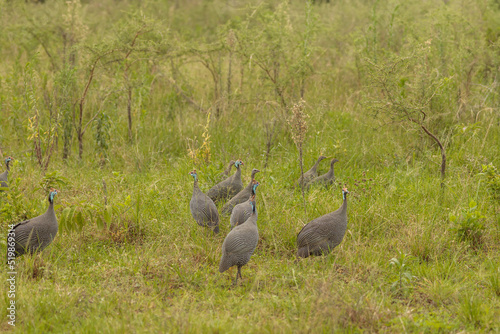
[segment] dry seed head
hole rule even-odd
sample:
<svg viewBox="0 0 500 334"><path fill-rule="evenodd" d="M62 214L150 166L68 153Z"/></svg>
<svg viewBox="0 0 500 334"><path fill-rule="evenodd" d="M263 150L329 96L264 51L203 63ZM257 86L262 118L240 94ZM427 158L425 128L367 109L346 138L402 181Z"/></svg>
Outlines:
<svg viewBox="0 0 500 334"><path fill-rule="evenodd" d="M230 49L233 49L235 45L236 41L236 37L234 31L232 30L231 29L228 33L227 38L226 40L228 45Z"/></svg>
<svg viewBox="0 0 500 334"><path fill-rule="evenodd" d="M292 138L294 142L297 146L301 146L305 139L308 127L307 122L308 115L304 112L305 106L305 102L302 98L298 103L294 104L291 109L292 115L288 121L291 129Z"/></svg>

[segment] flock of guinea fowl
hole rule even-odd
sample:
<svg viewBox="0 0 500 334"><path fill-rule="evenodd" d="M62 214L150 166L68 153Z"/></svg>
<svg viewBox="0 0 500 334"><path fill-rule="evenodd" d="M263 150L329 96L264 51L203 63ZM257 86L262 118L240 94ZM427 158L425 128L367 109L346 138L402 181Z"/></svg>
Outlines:
<svg viewBox="0 0 500 334"><path fill-rule="evenodd" d="M230 215L230 230L225 239L222 246L222 255L219 266L219 271L223 273L231 267L237 266L237 272L234 284L241 277L241 267L248 263L258 243L259 237L255 196L259 182L254 179L259 170L254 168L251 173L251 180L247 187L243 188L241 177L241 167L245 164L240 160L229 162L228 168L219 177L220 182L211 188L206 194L201 191L198 185L198 176L195 169L189 173L194 179L193 193L190 202L190 209L193 217L200 226L210 228L215 234L219 233L219 214L215 203L226 200L221 212L224 215ZM54 209L54 197L59 193L56 189L51 189L48 196L49 206L45 213L37 217L16 224L9 231L7 238L7 264L13 264L16 257L28 253L32 254L41 251L51 243L58 231L58 224ZM335 211L317 218L305 225L297 236L298 257L306 258L310 255L322 255L327 254L341 242L345 234L347 226L347 188L342 189L343 202L340 208ZM335 182L334 165L338 160L333 158L328 172L318 177L318 170L320 162L327 157L320 156L314 166L300 177L296 184L307 189L312 185L317 184L328 186ZM8 175L12 158L8 156L5 160L6 170L0 176L0 186L2 190L8 189ZM236 172L229 177L232 166L236 167Z"/></svg>

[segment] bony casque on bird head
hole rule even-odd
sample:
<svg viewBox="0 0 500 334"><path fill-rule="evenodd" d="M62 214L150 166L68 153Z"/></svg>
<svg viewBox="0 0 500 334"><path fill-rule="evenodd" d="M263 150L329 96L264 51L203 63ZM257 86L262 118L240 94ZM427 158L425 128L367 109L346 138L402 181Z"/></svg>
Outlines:
<svg viewBox="0 0 500 334"><path fill-rule="evenodd" d="M52 203L53 203L54 198L59 192L60 191L54 188L50 188L49 195L49 202Z"/></svg>
<svg viewBox="0 0 500 334"><path fill-rule="evenodd" d="M343 189L342 187L343 200L346 200L347 196L348 193L349 195L349 192L345 186Z"/></svg>

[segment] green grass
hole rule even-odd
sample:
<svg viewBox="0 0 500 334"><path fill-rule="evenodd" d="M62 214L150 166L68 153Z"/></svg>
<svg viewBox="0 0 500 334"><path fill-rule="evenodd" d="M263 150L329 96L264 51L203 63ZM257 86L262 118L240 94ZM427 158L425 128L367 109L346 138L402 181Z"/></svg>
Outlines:
<svg viewBox="0 0 500 334"><path fill-rule="evenodd" d="M299 66L295 61L297 40L303 40L304 5L292 2L286 10L292 30L275 24L272 12L281 10L277 2L227 5L227 1L147 2L141 6L134 1L85 3L77 16L88 26L83 44L76 45L76 88L68 99L77 103L88 74L88 46L100 42L116 45L115 28L128 27L127 14L140 7L155 23L149 42L157 41L156 33L169 43L170 53L159 52L131 71L134 80L133 142L128 141L125 96L122 90L123 69L112 62L99 68L85 107L84 124L102 107L110 117L108 149L95 143L96 129L91 122L84 138L83 158L78 160L78 145L74 132L69 159L63 160L63 121L58 117L58 142L46 173L38 166L28 120L35 112L23 98L30 91L23 83L25 63L36 53L34 95L40 114L41 140L50 139L51 105L61 105L54 78L61 68L54 69L40 42L40 37L56 64L64 60L58 27L70 29L60 21L67 9L61 2L40 4L0 2L1 24L0 51L3 61L0 67L0 152L14 157L9 191L0 193L1 227L44 213L47 206L45 186L55 185L60 191L55 200L60 229L55 241L41 255L18 258L16 289L16 327L7 324L7 284L0 292L1 331L34 332L128 333L133 332L249 332L253 333L298 332L384 332L399 333L500 332L500 209L493 176L488 183L481 165L500 166L500 128L498 120L498 85L490 80L498 70L499 10L493 2L473 1L442 3L385 4L338 2L312 6L316 25L309 62L315 73L307 79L305 94L309 125L304 151L304 169L309 169L320 154L340 160L335 166L337 183L333 188L314 187L306 193L307 215L304 211L301 192L292 188L300 173L298 153L286 123L290 111L281 105L274 86L257 66L239 52L233 53L233 95L214 97L212 73L199 63L202 58L220 71L225 88L228 68L228 49L216 49L225 38L223 25L249 35L242 24L255 10L252 33L264 30L271 36L260 36L263 46L281 36L282 49L295 57L277 57L288 107L298 100ZM433 39L429 63L448 75L450 82L429 108L435 112L428 125L445 143L448 161L446 178L441 188L439 150L425 135L405 122L392 123L383 116L373 117L364 106L381 96L366 80L366 69L359 64L360 57L396 54L410 43ZM193 182L188 172L197 168L200 188L206 192L230 159L243 159L243 183L248 184L251 168L259 168L257 198L259 243L237 286L231 285L237 270L218 273L222 242L229 231L229 217L222 217L220 235L214 236L196 224L189 211ZM348 229L342 243L327 256L296 261L296 235L308 221L337 209L342 203L341 188L345 184L349 187ZM195 163L188 157L189 138L200 148L207 115L181 98L168 79L173 77L186 94L213 114L209 129L211 163ZM473 199L481 215L481 237L473 243L456 233ZM60 220L67 207L82 213L81 230ZM275 116L277 123L266 169L266 126ZM98 226L96 217L105 215L103 179L106 183L110 228ZM477 63L467 78L467 52L475 53ZM458 116L457 94L466 92L463 112ZM41 36L37 39L30 33L37 22ZM319 166L322 174L330 168L327 159ZM406 264L404 268L391 264L393 257ZM254 62L266 50L256 47ZM460 55L453 54L451 45L460 45ZM107 90L114 91L108 101L102 102ZM5 238L0 238L0 253L5 250ZM6 282L7 272L1 271L0 280ZM469 25L454 25L463 18ZM403 272L413 276L401 281ZM217 102L221 112L215 117Z"/></svg>

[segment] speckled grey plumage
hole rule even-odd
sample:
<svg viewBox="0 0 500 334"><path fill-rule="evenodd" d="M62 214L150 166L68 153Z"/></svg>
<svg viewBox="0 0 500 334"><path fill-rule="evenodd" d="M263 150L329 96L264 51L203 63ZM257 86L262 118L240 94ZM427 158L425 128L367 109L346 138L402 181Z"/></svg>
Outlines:
<svg viewBox="0 0 500 334"><path fill-rule="evenodd" d="M310 186L315 185L321 184L327 186L328 186L334 183L335 179L334 170L334 164L339 161L337 159L333 159L331 162L329 171L326 173L322 175L312 179L310 182L306 183L306 188L310 188Z"/></svg>
<svg viewBox="0 0 500 334"><path fill-rule="evenodd" d="M15 250L18 256L28 253L32 254L36 252L41 251L51 244L58 231L58 225L57 218L55 214L53 201L50 200L50 193L49 195L49 207L45 213L37 217L21 222L14 226L12 230L15 235Z"/></svg>
<svg viewBox="0 0 500 334"><path fill-rule="evenodd" d="M193 217L196 221L198 225L205 227L213 228L214 233L219 233L219 215L216 207L213 201L206 195L199 188L196 174L194 174L195 179L194 180L193 192L192 197L190 201L190 209Z"/></svg>
<svg viewBox="0 0 500 334"><path fill-rule="evenodd" d="M254 189L260 184L254 180L252 182L252 194L249 199L245 202L236 205L233 209L230 218L230 228L232 229L236 226L241 224L247 220L251 216L252 212L252 206L251 202L255 200L255 193Z"/></svg>
<svg viewBox="0 0 500 334"><path fill-rule="evenodd" d="M254 208L251 216L244 223L237 226L229 232L224 241L222 247L222 255L219 266L219 271L222 273L233 266L237 266L238 270L235 281L236 284L238 277L242 278L241 273L241 267L248 263L258 243L259 235L257 224L257 214L255 208L255 202L253 202Z"/></svg>
<svg viewBox="0 0 500 334"><path fill-rule="evenodd" d="M235 173L224 181L220 182L214 186L207 192L207 196L209 197L216 203L221 200L227 198L231 198L240 192L243 187L243 184L241 178L241 165L243 165L240 159L237 161L239 165L235 165L236 169L237 169Z"/></svg>
<svg viewBox="0 0 500 334"><path fill-rule="evenodd" d="M234 207L238 204L243 203L248 200L252 193L252 183L256 173L261 172L257 169L253 169L251 175L251 179L249 184L235 196L223 206L221 213L224 215L229 215L231 214Z"/></svg>
<svg viewBox="0 0 500 334"><path fill-rule="evenodd" d="M327 254L334 248L341 243L346 231L347 225L347 190L343 191L344 202L339 209L331 213L322 216L313 220L303 227L297 236L298 256L305 258L311 255L318 255Z"/></svg>
<svg viewBox="0 0 500 334"><path fill-rule="evenodd" d="M10 158L11 157L7 158L5 163L6 165L6 170L2 173L0 175L0 187L4 188L8 187L8 176L10 169L10 162L9 158L12 159Z"/></svg>
<svg viewBox="0 0 500 334"><path fill-rule="evenodd" d="M311 169L304 173L303 177L302 179L302 175L296 182L296 186L299 187L301 186L302 180L304 180L304 184L306 184L316 177L318 177L318 173L317 170L321 161L327 157L321 155Z"/></svg>

